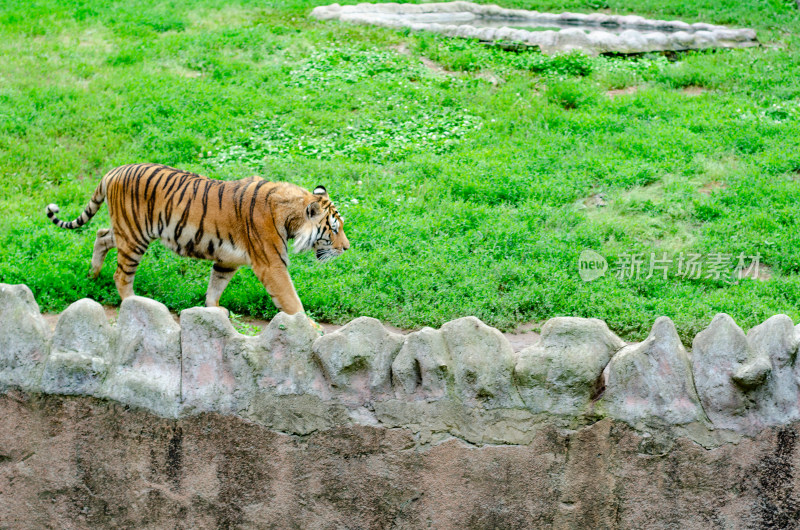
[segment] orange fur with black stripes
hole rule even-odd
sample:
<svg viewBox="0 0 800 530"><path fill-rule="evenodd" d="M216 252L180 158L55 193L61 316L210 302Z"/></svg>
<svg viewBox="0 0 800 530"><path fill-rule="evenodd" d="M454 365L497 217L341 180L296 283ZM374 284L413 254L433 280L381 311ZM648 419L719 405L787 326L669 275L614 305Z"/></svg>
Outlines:
<svg viewBox="0 0 800 530"><path fill-rule="evenodd" d="M118 167L108 172L102 179L81 216L68 223L54 216L60 209L52 203L46 209L47 216L59 227L71 229L84 225L95 215L104 201L108 204L112 228L98 230L92 261L92 273L96 277L109 250L117 247L117 269L113 277L122 300L133 295L133 280L138 265L150 242L157 240L180 255L214 261L206 297L206 306L217 306L222 292L239 266L250 265L278 308L290 314L304 310L288 273L287 240L294 239L294 252L314 249L318 259L323 261L339 255L349 248L341 217L330 200L324 187L320 186L311 193L293 184L267 181L256 176L236 181L220 181L161 165L151 164L136 164Z"/></svg>

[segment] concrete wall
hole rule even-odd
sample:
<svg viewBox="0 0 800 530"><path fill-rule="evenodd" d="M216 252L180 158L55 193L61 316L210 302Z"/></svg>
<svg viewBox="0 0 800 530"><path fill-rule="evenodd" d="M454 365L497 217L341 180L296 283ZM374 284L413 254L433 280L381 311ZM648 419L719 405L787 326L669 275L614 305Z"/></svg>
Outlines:
<svg viewBox="0 0 800 530"><path fill-rule="evenodd" d="M707 450L684 438L673 439L660 433L647 436L609 418L574 431L544 425L527 445L471 445L453 438L423 449L412 430L351 425L300 436L287 435L237 417L208 413L172 420L96 398L52 396L11 391L0 397L0 527L12 529L155 528L289 528L308 529L361 528L514 529L518 528L633 529L794 528L800 515L799 430L795 427L768 428L754 438Z"/></svg>

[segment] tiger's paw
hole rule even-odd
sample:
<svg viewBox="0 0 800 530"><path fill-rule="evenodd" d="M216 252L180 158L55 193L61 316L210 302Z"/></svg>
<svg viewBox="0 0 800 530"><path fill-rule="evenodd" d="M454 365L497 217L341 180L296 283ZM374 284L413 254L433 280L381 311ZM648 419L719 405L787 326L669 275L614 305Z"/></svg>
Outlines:
<svg viewBox="0 0 800 530"><path fill-rule="evenodd" d="M320 336L324 335L324 328L318 323L310 317L308 317L308 319L314 329Z"/></svg>
<svg viewBox="0 0 800 530"><path fill-rule="evenodd" d="M222 310L228 318L236 318L239 316L238 315L231 313L231 311L224 307L219 305L209 305L207 302L204 307L209 308L217 308Z"/></svg>

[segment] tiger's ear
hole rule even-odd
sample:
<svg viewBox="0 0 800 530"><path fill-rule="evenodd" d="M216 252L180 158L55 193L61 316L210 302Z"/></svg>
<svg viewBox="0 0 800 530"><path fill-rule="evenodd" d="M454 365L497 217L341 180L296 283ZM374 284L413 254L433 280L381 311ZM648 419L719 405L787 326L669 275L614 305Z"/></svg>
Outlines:
<svg viewBox="0 0 800 530"><path fill-rule="evenodd" d="M306 215L308 219L312 220L316 218L321 214L322 210L319 202L315 200L308 204L306 211Z"/></svg>
<svg viewBox="0 0 800 530"><path fill-rule="evenodd" d="M328 196L327 191L325 187L321 185L319 185L314 189L313 194L323 196Z"/></svg>

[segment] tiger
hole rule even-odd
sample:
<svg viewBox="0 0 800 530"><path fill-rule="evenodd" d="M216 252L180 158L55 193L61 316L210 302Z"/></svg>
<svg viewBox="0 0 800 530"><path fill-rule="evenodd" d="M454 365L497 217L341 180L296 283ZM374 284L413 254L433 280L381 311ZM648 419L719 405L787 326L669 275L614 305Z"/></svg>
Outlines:
<svg viewBox="0 0 800 530"><path fill-rule="evenodd" d="M47 217L60 228L75 229L84 225L96 214L104 201L108 204L112 227L97 230L91 265L91 277L97 278L107 254L112 248L117 248L117 265L113 278L122 300L134 295L133 284L137 268L150 242L158 240L179 255L213 261L205 302L207 307L218 307L222 293L239 267L250 266L278 309L291 315L305 311L288 272L287 240L293 239L293 251L297 253L314 249L318 261L326 261L341 255L350 247L341 216L329 197L325 186L318 186L311 192L288 182L272 182L256 176L234 181L217 180L164 165L147 163L124 165L113 169L104 175L82 214L72 221L66 222L55 216L60 210L56 203L46 206Z"/></svg>

